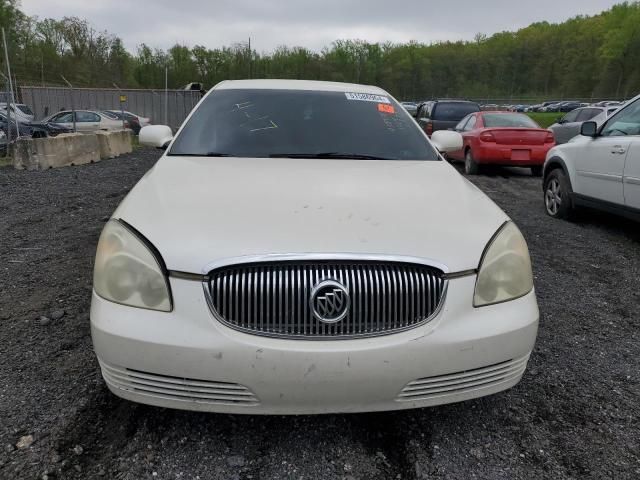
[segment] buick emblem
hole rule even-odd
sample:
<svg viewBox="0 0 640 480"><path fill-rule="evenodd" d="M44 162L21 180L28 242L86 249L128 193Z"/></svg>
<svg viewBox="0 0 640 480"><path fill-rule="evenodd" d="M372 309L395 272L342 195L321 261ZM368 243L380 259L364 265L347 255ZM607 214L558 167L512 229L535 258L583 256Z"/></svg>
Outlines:
<svg viewBox="0 0 640 480"><path fill-rule="evenodd" d="M331 324L343 320L348 313L350 308L351 300L346 287L339 282L334 280L326 280L317 284L313 289L309 300L311 309L315 317L321 322Z"/></svg>

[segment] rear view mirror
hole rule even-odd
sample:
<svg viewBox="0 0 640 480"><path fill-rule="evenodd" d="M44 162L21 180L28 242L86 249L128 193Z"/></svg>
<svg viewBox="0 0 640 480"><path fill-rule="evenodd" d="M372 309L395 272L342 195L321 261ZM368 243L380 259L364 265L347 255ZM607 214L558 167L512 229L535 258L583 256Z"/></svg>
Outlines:
<svg viewBox="0 0 640 480"><path fill-rule="evenodd" d="M588 122L584 122L581 126L581 135L591 137L596 137L598 128L597 123L592 121L586 121Z"/></svg>
<svg viewBox="0 0 640 480"><path fill-rule="evenodd" d="M453 131L442 130L432 133L431 140L432 144L442 153L454 152L462 149L463 145L463 139L462 135Z"/></svg>
<svg viewBox="0 0 640 480"><path fill-rule="evenodd" d="M166 149L174 136L170 127L162 125L150 125L142 128L139 133L139 143L143 145L150 146L162 149Z"/></svg>

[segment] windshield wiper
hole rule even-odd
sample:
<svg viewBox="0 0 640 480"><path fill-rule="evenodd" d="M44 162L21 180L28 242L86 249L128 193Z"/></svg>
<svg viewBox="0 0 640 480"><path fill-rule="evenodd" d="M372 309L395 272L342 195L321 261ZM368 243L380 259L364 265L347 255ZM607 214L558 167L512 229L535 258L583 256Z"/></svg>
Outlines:
<svg viewBox="0 0 640 480"><path fill-rule="evenodd" d="M369 160L389 160L389 158L371 155L350 153L332 152L319 152L317 153L286 153L270 154L269 158L288 158L321 159L346 159Z"/></svg>
<svg viewBox="0 0 640 480"><path fill-rule="evenodd" d="M227 153L213 152L209 152L207 153L173 153L168 155L171 156L179 156L200 157L236 157L236 155L231 154Z"/></svg>

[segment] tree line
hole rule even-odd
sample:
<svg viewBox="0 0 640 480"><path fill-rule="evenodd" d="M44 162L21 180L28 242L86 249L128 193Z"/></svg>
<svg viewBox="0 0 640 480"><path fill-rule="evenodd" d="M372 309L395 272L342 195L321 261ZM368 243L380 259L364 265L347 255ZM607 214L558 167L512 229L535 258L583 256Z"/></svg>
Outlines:
<svg viewBox="0 0 640 480"><path fill-rule="evenodd" d="M319 52L302 47L282 46L271 52L260 53L243 43L217 48L198 45L193 47L177 44L165 51L142 43L134 54L126 50L121 39L105 31L97 30L85 20L75 17L66 17L60 20L30 17L21 12L18 0L0 0L0 23L7 31L12 70L19 85L60 85L62 75L76 86L144 88L164 88L166 67L170 88L179 88L191 82L201 82L207 88L225 79L256 78L280 78L342 81L379 85L401 99L421 99L437 97L501 98L627 98L640 92L640 2L623 2L595 16L579 16L558 24L539 22L514 32L501 32L488 36L480 33L471 41L424 43L370 43L359 40L337 40ZM250 32L239 32L239 36L248 36Z"/></svg>

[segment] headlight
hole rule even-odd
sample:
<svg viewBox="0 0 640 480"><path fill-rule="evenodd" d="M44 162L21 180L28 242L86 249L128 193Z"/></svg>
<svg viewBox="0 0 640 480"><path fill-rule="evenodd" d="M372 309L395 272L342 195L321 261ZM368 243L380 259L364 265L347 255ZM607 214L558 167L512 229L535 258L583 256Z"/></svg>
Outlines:
<svg viewBox="0 0 640 480"><path fill-rule="evenodd" d="M474 306L478 307L503 302L524 296L533 289L533 278L530 258L525 239L517 227L512 222L508 222L501 228L488 245L481 262L477 279L474 297Z"/></svg>
<svg viewBox="0 0 640 480"><path fill-rule="evenodd" d="M121 222L111 220L106 225L99 239L94 270L94 288L97 294L106 299L124 305L167 312L171 310L171 301L168 284L159 261L156 256L144 242Z"/></svg>

